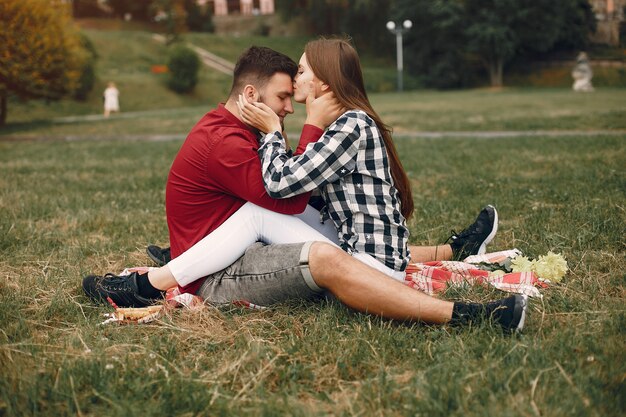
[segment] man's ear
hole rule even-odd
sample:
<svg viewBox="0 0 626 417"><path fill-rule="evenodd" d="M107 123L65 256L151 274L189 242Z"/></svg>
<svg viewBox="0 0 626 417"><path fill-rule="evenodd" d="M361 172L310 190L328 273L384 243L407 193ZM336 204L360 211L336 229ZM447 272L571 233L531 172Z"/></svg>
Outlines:
<svg viewBox="0 0 626 417"><path fill-rule="evenodd" d="M248 84L244 86L243 93L243 97L249 102L255 102L259 101L260 95L258 91L254 85Z"/></svg>

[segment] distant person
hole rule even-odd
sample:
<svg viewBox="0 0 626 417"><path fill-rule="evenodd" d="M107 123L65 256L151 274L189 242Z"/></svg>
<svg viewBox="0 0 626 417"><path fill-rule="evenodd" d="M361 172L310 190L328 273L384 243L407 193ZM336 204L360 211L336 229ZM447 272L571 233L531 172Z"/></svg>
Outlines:
<svg viewBox="0 0 626 417"><path fill-rule="evenodd" d="M119 112L119 91L113 82L109 82L107 88L103 91L104 105L104 116L109 117L111 112Z"/></svg>
<svg viewBox="0 0 626 417"><path fill-rule="evenodd" d="M572 72L572 76L574 80L573 89L576 92L593 92L594 90L592 85L591 80L593 76L593 72L587 55L585 52L580 52L577 58L576 64Z"/></svg>

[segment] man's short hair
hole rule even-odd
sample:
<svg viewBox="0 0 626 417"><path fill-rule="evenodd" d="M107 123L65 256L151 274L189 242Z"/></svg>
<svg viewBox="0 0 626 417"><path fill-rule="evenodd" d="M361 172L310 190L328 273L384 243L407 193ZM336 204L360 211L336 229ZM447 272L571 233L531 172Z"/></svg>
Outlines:
<svg viewBox="0 0 626 417"><path fill-rule="evenodd" d="M230 94L231 96L241 91L245 85L250 84L258 88L262 88L275 73L283 73L288 74L293 80L298 70L298 66L292 59L285 55L270 48L256 46L252 46L242 53L237 62L234 71L233 83Z"/></svg>

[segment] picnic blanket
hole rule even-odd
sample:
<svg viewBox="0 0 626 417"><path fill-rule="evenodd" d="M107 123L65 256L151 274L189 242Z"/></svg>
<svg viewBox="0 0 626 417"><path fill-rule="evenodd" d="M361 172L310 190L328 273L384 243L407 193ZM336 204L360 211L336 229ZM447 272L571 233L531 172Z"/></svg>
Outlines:
<svg viewBox="0 0 626 417"><path fill-rule="evenodd" d="M547 283L543 281L533 272L518 272L506 273L500 270L492 271L484 269L485 265L501 264L508 258L514 258L522 253L516 249L511 249L487 254L470 256L461 261L438 261L409 264L406 270L405 284L431 295L443 291L448 287L477 285L489 285L506 292L517 293L533 297L542 297L539 288L547 287Z"/></svg>
<svg viewBox="0 0 626 417"><path fill-rule="evenodd" d="M506 273L500 270L492 271L494 265L500 264L521 254L518 248L485 254L469 256L462 261L436 261L421 263L413 263L408 265L403 283L410 287L432 295L456 286L466 287L474 285L487 285L506 292L523 294L532 297L543 297L538 289L548 287L548 282L540 278L533 272L520 272ZM144 323L158 319L168 310L174 308L196 308L203 305L202 297L187 293L181 293L178 288L173 288L167 291L165 301L161 308L131 309L120 309L112 302L115 312L106 314L107 319L102 324L114 322L121 323ZM254 304L246 300L237 300L231 304L250 309L265 309L266 307ZM128 275L133 272L145 273L156 268L152 267L133 267L123 270L119 275Z"/></svg>

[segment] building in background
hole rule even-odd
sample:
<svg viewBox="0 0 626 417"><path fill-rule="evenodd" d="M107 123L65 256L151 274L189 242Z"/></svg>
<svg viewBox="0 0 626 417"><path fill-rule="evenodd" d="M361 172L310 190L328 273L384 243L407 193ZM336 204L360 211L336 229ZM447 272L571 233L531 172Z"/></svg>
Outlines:
<svg viewBox="0 0 626 417"><path fill-rule="evenodd" d="M620 45L620 25L624 25L624 9L626 6L626 0L591 0L591 4L597 20L597 27L596 31L591 37L592 42L597 43L608 44L614 46Z"/></svg>
<svg viewBox="0 0 626 417"><path fill-rule="evenodd" d="M242 15L269 15L274 14L275 10L274 4L274 0L198 0L198 4L201 6L213 6L214 15L221 16L237 14Z"/></svg>

